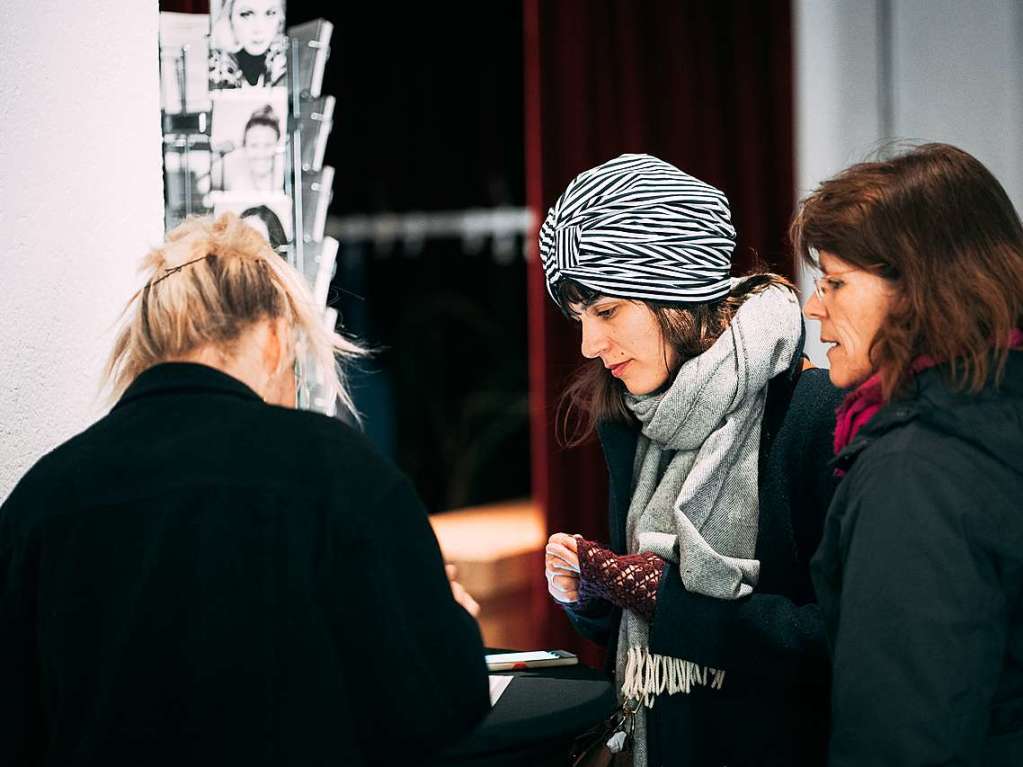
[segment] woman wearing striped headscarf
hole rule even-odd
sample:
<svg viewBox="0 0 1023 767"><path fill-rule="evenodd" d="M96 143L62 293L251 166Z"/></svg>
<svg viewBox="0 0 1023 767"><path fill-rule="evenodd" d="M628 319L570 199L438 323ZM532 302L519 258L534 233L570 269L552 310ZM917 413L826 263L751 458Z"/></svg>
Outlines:
<svg viewBox="0 0 1023 767"><path fill-rule="evenodd" d="M829 451L838 396L823 371L804 369L802 320L794 288L772 273L729 278L735 238L727 199L720 191L649 155L624 155L577 176L552 208L540 232L542 263L550 296L567 316L581 325L581 354L591 360L566 392L566 401L583 416L574 444L598 431L610 471L610 546L560 532L551 536L545 557L549 590L582 634L607 645L628 717L611 750L631 749L635 765L822 765L826 746L828 665L823 627L807 572L830 498Z"/></svg>

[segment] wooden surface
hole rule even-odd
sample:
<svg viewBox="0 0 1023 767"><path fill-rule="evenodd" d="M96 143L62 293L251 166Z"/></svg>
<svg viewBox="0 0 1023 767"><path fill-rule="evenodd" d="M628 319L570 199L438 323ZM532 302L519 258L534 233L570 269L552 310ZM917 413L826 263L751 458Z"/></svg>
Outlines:
<svg viewBox="0 0 1023 767"><path fill-rule="evenodd" d="M458 569L458 579L481 605L479 620L485 643L489 646L531 648L535 643L530 611L532 589L543 586L543 550L546 539L545 522L539 509L529 499L462 509L433 515L430 519L446 562L455 564Z"/></svg>

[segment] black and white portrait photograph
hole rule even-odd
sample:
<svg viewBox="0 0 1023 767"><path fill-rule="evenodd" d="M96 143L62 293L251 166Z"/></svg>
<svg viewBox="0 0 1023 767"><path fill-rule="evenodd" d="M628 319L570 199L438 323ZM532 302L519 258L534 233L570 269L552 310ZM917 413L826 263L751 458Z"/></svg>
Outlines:
<svg viewBox="0 0 1023 767"><path fill-rule="evenodd" d="M214 217L218 217L227 212L232 212L240 216L244 222L259 231L268 241L275 251L283 257L287 256L287 245L291 241L292 223L292 199L282 193L248 193L214 192L209 197Z"/></svg>
<svg viewBox="0 0 1023 767"><path fill-rule="evenodd" d="M209 62L209 86L210 90L284 86L286 73L285 8L284 0L211 0L211 36Z"/></svg>
<svg viewBox="0 0 1023 767"><path fill-rule="evenodd" d="M284 190L285 156L284 128L287 116L287 91L281 87L259 91L239 91L215 93L213 99L211 142L215 155L213 190L277 192Z"/></svg>

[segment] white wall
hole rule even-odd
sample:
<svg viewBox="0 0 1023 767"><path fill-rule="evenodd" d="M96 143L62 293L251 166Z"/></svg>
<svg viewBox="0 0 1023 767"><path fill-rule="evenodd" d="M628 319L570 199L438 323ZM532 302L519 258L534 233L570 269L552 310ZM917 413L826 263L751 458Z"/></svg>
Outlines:
<svg viewBox="0 0 1023 767"><path fill-rule="evenodd" d="M89 424L104 411L97 397L101 367L112 341L112 325L136 285L136 261L162 236L162 183L157 41L158 0L89 0L0 0L0 100L6 111L0 126L0 359L0 500L6 497L24 471L44 453Z"/></svg>
<svg viewBox="0 0 1023 767"><path fill-rule="evenodd" d="M802 197L824 179L894 139L941 141L961 146L984 162L1005 186L1018 209L1023 208L1023 4L1015 0L796 0L794 5L795 47L797 196ZM816 364L827 365L814 323L808 323L808 351ZM801 284L805 295L810 286L805 274Z"/></svg>
<svg viewBox="0 0 1023 767"><path fill-rule="evenodd" d="M1018 210L1023 208L1023 2L1012 0L893 0L891 17L893 100L893 126L896 136L942 141L960 146L981 160L1003 184Z"/></svg>

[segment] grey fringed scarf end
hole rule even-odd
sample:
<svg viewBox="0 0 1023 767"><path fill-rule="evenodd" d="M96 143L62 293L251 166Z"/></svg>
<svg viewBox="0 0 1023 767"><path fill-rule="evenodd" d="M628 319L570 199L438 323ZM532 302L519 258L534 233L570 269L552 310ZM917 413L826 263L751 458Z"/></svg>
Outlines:
<svg viewBox="0 0 1023 767"><path fill-rule="evenodd" d="M725 671L707 666L703 666L681 659L650 653L647 648L630 647L628 651L622 694L624 698L640 700L645 708L653 708L657 695L665 694L689 694L693 687L698 686L721 690L725 679Z"/></svg>

